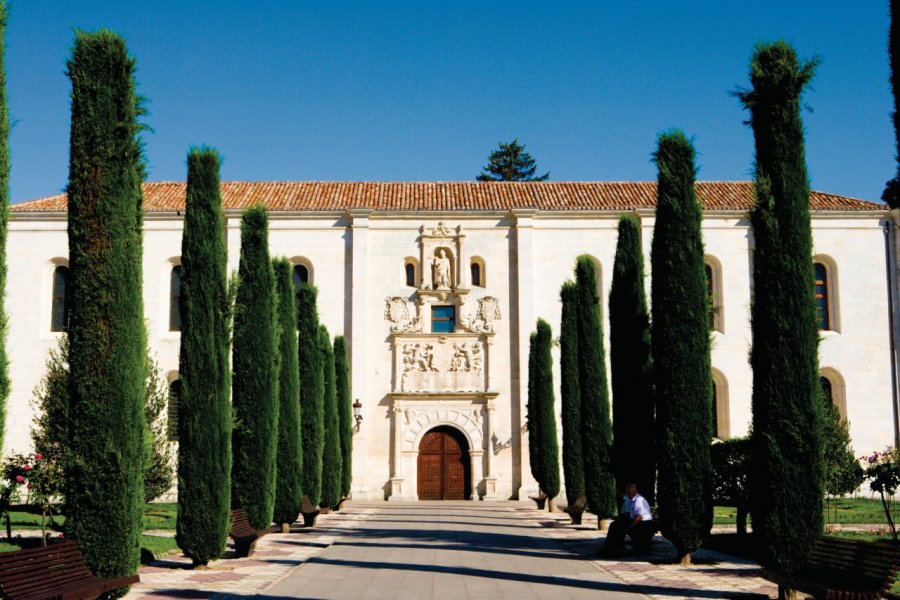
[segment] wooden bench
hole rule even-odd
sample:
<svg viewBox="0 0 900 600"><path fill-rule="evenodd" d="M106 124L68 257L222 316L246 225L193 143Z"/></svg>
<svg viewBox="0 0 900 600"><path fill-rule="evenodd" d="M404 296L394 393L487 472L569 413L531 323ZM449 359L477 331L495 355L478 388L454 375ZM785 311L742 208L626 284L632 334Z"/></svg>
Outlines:
<svg viewBox="0 0 900 600"><path fill-rule="evenodd" d="M786 573L771 569L763 569L760 576L779 585L780 596L786 589L810 593L816 598L850 600L877 599L889 591L896 580L900 564L900 546L890 543L859 541L822 537L816 541L806 560L796 573Z"/></svg>
<svg viewBox="0 0 900 600"><path fill-rule="evenodd" d="M251 555L255 549L256 541L268 531L261 531L254 528L250 525L247 513L244 509L235 509L231 511L231 521L232 523L229 535L234 541L236 556L241 557L246 557Z"/></svg>
<svg viewBox="0 0 900 600"><path fill-rule="evenodd" d="M320 510L311 503L309 497L305 495L302 497L301 511L304 521L304 527L313 527L320 512Z"/></svg>
<svg viewBox="0 0 900 600"><path fill-rule="evenodd" d="M582 493L578 498L571 506L567 506L563 508L563 511L570 515L571 521L573 525L580 525L582 522L582 517L587 505L586 495Z"/></svg>
<svg viewBox="0 0 900 600"><path fill-rule="evenodd" d="M36 548L4 553L0 553L0 589L3 597L12 600L92 600L107 592L132 585L139 582L139 577L135 575L113 579L104 579L96 577L88 570L78 544L72 540Z"/></svg>

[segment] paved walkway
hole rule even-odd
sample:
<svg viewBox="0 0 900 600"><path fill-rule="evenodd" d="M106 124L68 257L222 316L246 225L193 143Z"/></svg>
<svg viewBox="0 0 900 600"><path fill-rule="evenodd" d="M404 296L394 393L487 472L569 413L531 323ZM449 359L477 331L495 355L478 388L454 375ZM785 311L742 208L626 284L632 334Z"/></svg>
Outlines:
<svg viewBox="0 0 900 600"><path fill-rule="evenodd" d="M439 598L501 600L505 598L607 598L614 600L697 598L776 598L776 588L757 577L758 566L706 551L696 554L701 564L686 568L665 563L672 555L672 547L657 536L650 559L595 560L598 536L595 519L586 517L584 526L572 527L566 514L535 511L532 503L430 502L406 503L349 503L343 512L321 516L317 528L265 536L258 544L256 553L250 559L225 558L212 564L208 571L191 571L182 557L162 560L141 570L141 582L127 597L158 600L182 598L285 600L292 598Z"/></svg>

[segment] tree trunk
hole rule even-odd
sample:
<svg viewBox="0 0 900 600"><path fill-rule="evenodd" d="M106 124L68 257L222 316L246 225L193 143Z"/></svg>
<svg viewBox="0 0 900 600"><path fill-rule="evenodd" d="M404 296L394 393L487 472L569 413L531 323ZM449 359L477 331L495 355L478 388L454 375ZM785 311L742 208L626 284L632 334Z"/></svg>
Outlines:
<svg viewBox="0 0 900 600"><path fill-rule="evenodd" d="M737 511L736 520L737 534L740 536L745 536L747 533L747 521L748 511L746 505L737 505Z"/></svg>
<svg viewBox="0 0 900 600"><path fill-rule="evenodd" d="M285 534L290 533L290 523L284 522L285 523L281 523L281 533Z"/></svg>
<svg viewBox="0 0 900 600"><path fill-rule="evenodd" d="M692 564L692 560L691 553L687 552L687 553L682 554L677 557L678 563L681 566L689 566Z"/></svg>
<svg viewBox="0 0 900 600"><path fill-rule="evenodd" d="M598 531L604 531L608 528L607 527L602 517L598 516L597 527Z"/></svg>
<svg viewBox="0 0 900 600"><path fill-rule="evenodd" d="M548 498L547 502L548 512L553 513L555 508L554 503L554 502L552 498Z"/></svg>

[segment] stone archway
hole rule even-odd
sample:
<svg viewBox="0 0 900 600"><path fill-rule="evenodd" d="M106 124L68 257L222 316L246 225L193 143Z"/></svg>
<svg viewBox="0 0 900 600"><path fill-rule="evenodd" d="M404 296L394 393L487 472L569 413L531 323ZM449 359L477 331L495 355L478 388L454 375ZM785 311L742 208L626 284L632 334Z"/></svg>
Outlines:
<svg viewBox="0 0 900 600"><path fill-rule="evenodd" d="M444 425L432 428L423 436L419 445L417 461L417 493L420 500L465 500L471 498L471 461L468 443L465 436L456 428Z"/></svg>

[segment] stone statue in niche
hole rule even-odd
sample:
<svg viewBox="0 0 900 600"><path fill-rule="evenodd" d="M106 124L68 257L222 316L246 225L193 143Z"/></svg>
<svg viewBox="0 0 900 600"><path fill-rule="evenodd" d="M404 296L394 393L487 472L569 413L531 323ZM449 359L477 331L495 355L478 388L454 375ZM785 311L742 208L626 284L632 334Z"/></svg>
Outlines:
<svg viewBox="0 0 900 600"><path fill-rule="evenodd" d="M437 255L432 261L433 285L434 289L448 289L451 287L450 260L446 255L446 251L442 248L437 251Z"/></svg>

